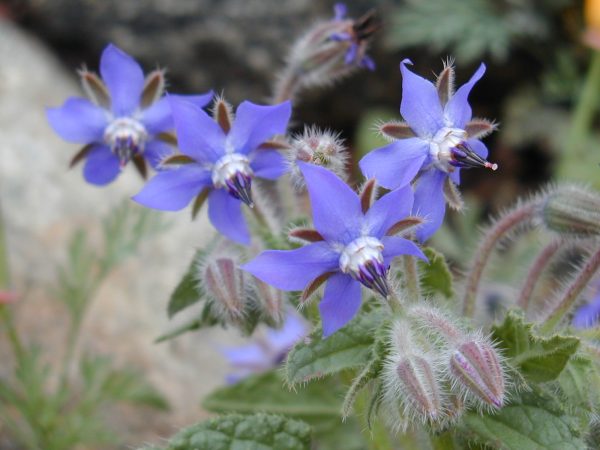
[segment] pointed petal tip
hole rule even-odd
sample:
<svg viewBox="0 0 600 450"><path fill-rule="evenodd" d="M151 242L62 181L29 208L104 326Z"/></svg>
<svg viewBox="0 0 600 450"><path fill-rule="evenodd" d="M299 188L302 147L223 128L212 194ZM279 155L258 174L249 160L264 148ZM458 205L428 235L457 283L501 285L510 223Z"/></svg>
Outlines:
<svg viewBox="0 0 600 450"><path fill-rule="evenodd" d="M408 58L406 58L401 61L400 66L401 70L407 65L413 65L413 62Z"/></svg>

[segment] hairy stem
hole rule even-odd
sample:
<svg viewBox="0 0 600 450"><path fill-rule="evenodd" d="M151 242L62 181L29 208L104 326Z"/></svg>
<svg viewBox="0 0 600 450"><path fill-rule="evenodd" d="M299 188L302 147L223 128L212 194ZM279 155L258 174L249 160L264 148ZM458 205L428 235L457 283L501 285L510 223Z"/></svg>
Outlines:
<svg viewBox="0 0 600 450"><path fill-rule="evenodd" d="M517 305L527 313L531 297L543 272L553 257L562 245L562 240L555 240L544 248L535 260L530 268L520 293Z"/></svg>
<svg viewBox="0 0 600 450"><path fill-rule="evenodd" d="M594 117L600 96L600 51L593 51L592 60L583 86L577 101L573 115L570 129L565 144L565 153L574 156L582 153L586 136L587 136Z"/></svg>
<svg viewBox="0 0 600 450"><path fill-rule="evenodd" d="M484 269L489 260L493 250L498 242L507 232L531 218L537 203L532 200L519 206L507 214L494 224L486 231L473 259L471 267L468 274L463 302L463 314L467 317L473 317L475 310L475 305L479 286Z"/></svg>
<svg viewBox="0 0 600 450"><path fill-rule="evenodd" d="M541 331L547 333L551 332L554 328L571 309L573 307L579 296L589 283L600 267L600 249L597 249L587 261L579 273L564 293L561 299L543 321L541 327Z"/></svg>
<svg viewBox="0 0 600 450"><path fill-rule="evenodd" d="M297 89L300 78L296 70L287 69L284 73L279 81L276 85L275 89L275 93L273 97L272 104L278 104L288 100L292 100Z"/></svg>
<svg viewBox="0 0 600 450"><path fill-rule="evenodd" d="M411 301L412 302L417 302L420 298L420 288L419 279L416 260L414 256L410 255L403 255L402 260L404 269L405 281L406 282L405 286Z"/></svg>

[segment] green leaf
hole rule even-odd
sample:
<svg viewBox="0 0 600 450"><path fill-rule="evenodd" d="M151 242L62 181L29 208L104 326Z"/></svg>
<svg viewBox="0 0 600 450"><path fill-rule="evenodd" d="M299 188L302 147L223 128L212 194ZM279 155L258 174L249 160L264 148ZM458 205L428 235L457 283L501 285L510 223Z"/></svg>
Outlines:
<svg viewBox="0 0 600 450"><path fill-rule="evenodd" d="M300 418L304 420L317 417L330 416L340 418L341 402L341 391L335 384L330 382L316 383L301 387L296 391L291 391L286 387L281 375L277 372L269 372L247 378L233 385L220 388L207 396L203 402L203 407L208 410L221 413L228 412L249 413L257 410L268 413L283 414Z"/></svg>
<svg viewBox="0 0 600 450"><path fill-rule="evenodd" d="M308 339L297 344L288 355L285 368L287 382L291 385L302 383L349 368L362 367L368 363L375 340L374 331L382 321L381 313L375 310L367 313L361 313L344 327L326 339L322 339L322 331L318 329L310 335Z"/></svg>
<svg viewBox="0 0 600 450"><path fill-rule="evenodd" d="M310 438L311 430L307 424L298 420L285 418L281 416L264 414L246 415L233 414L223 416L194 425L181 431L171 439L165 450L307 450L311 448Z"/></svg>
<svg viewBox="0 0 600 450"><path fill-rule="evenodd" d="M577 406L585 409L588 413L593 411L598 403L598 393L600 390L600 375L596 367L591 359L577 354L576 356L571 358L558 378L558 382L562 391L569 402Z"/></svg>
<svg viewBox="0 0 600 450"><path fill-rule="evenodd" d="M439 293L447 298L451 298L454 293L453 289L452 276L447 264L445 258L441 253L430 247L426 247L422 249L429 260L429 264L421 260L418 261L421 285L425 292L429 294Z"/></svg>
<svg viewBox="0 0 600 450"><path fill-rule="evenodd" d="M492 327L492 337L499 342L499 347L503 352L504 356L509 357L511 361L520 371L526 380L534 382L546 382L556 379L560 374L572 355L574 355L579 345L580 341L577 337L556 335L549 337L542 337L535 334L533 330L533 324L525 322L522 314L515 311L509 311L503 323Z"/></svg>
<svg viewBox="0 0 600 450"><path fill-rule="evenodd" d="M206 254L206 251L198 250L194 256L190 265L186 273L177 286L171 295L168 306L168 315L170 319L172 317L178 312L196 303L201 300L204 294L203 290L197 278L197 268L199 263Z"/></svg>
<svg viewBox="0 0 600 450"><path fill-rule="evenodd" d="M463 427L470 439L478 443L487 445L491 448L505 450L583 450L587 448L581 437L583 432L577 427L577 419L566 412L558 401L538 388L532 391L523 393L509 404L496 413L483 415L473 412L466 414L463 419Z"/></svg>
<svg viewBox="0 0 600 450"><path fill-rule="evenodd" d="M218 321L211 313L211 309L209 304L206 304L202 310L200 316L190 321L183 324L171 331L158 337L154 342L157 343L163 342L177 337L190 331L194 331L204 327L208 327L216 325Z"/></svg>

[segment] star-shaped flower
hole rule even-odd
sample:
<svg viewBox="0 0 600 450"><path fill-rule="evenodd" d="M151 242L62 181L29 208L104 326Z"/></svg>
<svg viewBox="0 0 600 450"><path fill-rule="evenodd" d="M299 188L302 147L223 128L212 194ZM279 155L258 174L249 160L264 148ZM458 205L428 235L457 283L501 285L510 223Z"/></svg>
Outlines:
<svg viewBox="0 0 600 450"><path fill-rule="evenodd" d="M214 227L225 236L241 244L250 244L250 235L241 210L242 202L252 207L251 180L255 177L273 180L281 176L286 170L285 158L271 145L261 146L272 136L285 133L291 113L291 102L286 102L272 106L260 106L247 101L239 104L233 121L227 104L220 99L215 108L215 121L197 105L180 98L170 98L181 155L177 155L163 165L164 169L157 173L133 199L147 207L170 211L181 210L196 197L196 206L208 198L209 218Z"/></svg>
<svg viewBox="0 0 600 450"><path fill-rule="evenodd" d="M321 167L305 163L298 163L304 176L312 207L315 230L304 230L302 236L311 243L295 250L268 250L241 267L263 281L285 291L305 290L303 299L315 291L320 284L328 280L320 306L324 336L329 336L350 321L361 305L361 284L387 297L390 293L387 281L387 270L393 258L403 254L413 255L426 259L423 253L412 241L393 235L409 214L413 203L413 193L409 186L387 193L370 207L370 202L358 196L352 189L333 173Z"/></svg>
<svg viewBox="0 0 600 450"><path fill-rule="evenodd" d="M452 87L454 75L453 69L449 64L438 78L437 86L410 71L406 66L412 63L406 58L400 65L403 78L400 111L406 122L395 122L383 124L380 129L382 133L395 139L392 143L369 153L358 163L365 177L375 177L383 187L394 189L408 184L419 174L415 192L414 213L424 217L428 221L416 231L420 241L428 239L441 225L445 212L445 194L450 200L459 198L455 185L460 183L460 168L483 167L496 170L498 166L487 161L488 149L479 139L496 129L494 124L483 119L472 119L472 111L468 101L469 92L485 72L485 65L481 65L469 81L454 92Z"/></svg>
<svg viewBox="0 0 600 450"><path fill-rule="evenodd" d="M248 376L277 368L285 359L288 353L294 345L308 334L309 326L305 320L292 310L288 312L281 329L268 328L265 334L254 339L251 343L235 347L227 347L220 350L235 370L235 371L227 376L227 382L235 383Z"/></svg>
<svg viewBox="0 0 600 450"><path fill-rule="evenodd" d="M67 141L86 145L74 158L73 163L85 158L84 177L90 184L105 185L113 181L131 159L144 175L147 161L154 168L164 156L173 153L173 147L163 140L161 134L174 128L168 100L162 96L164 88L164 78L162 70L154 71L145 78L142 69L133 58L110 43L103 51L100 63L101 79L93 73L83 70L81 74L84 87L91 100L76 97L70 98L60 107L47 109L48 121L56 133ZM211 100L212 92L203 95L186 97L200 106L204 106Z"/></svg>

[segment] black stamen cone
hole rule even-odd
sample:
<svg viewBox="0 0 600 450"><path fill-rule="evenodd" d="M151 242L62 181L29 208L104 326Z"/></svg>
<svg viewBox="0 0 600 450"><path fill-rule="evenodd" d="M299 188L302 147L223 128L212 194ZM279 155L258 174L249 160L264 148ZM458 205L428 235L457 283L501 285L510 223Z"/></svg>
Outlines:
<svg viewBox="0 0 600 450"><path fill-rule="evenodd" d="M480 156L476 153L465 143L461 143L452 149L452 160L454 166L466 168L489 168L492 170L496 170L498 166L494 163L491 163Z"/></svg>
<svg viewBox="0 0 600 450"><path fill-rule="evenodd" d="M252 208L254 205L252 198L251 189L251 180L249 177L239 174L237 174L226 182L228 189L229 193L236 198L240 199L245 204Z"/></svg>

